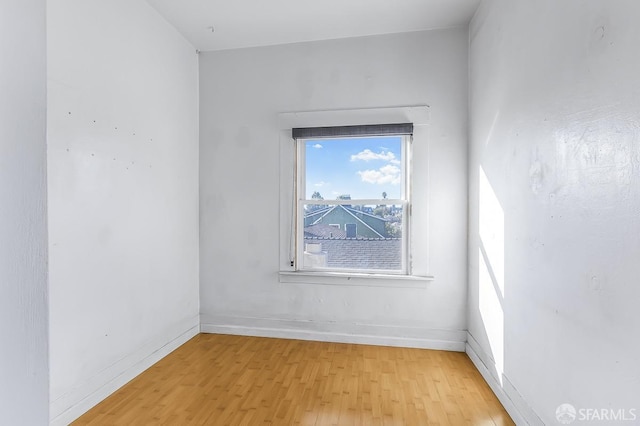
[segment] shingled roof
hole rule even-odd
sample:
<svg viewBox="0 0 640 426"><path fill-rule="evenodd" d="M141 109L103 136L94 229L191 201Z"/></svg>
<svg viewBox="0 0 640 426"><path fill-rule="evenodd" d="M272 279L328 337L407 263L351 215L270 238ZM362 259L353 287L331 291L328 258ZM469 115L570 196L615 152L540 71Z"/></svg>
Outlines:
<svg viewBox="0 0 640 426"><path fill-rule="evenodd" d="M304 228L304 238L329 238L342 239L346 238L346 232L334 226L326 224L316 224Z"/></svg>
<svg viewBox="0 0 640 426"><path fill-rule="evenodd" d="M320 243L322 246L321 251L327 253L327 268L398 270L402 269L402 238L329 238L315 237L309 238L305 236L304 243Z"/></svg>

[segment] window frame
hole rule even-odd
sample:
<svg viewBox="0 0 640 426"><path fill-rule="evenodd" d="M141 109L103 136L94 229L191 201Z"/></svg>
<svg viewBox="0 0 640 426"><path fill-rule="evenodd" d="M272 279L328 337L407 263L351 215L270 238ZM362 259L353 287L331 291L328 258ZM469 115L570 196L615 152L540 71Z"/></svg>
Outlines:
<svg viewBox="0 0 640 426"><path fill-rule="evenodd" d="M295 248L292 264L295 272L302 273L320 273L362 274L369 275L380 274L392 276L411 276L412 269L411 254L411 155L413 138L412 134L387 133L382 135L374 133L342 136L314 137L293 137L295 129L292 135L294 141L296 161L294 167L294 184L295 216L294 220ZM310 204L319 204L328 205L402 205L401 269L344 268L325 267L321 268L305 267L304 262L305 241L304 236L304 206ZM375 198L377 199L319 200L306 198L306 147L307 141L318 141L334 139L358 139L380 137L401 137L401 198L395 199ZM341 126L334 129L341 129L357 126ZM323 128L331 133L332 127ZM373 128L378 126L369 126Z"/></svg>
<svg viewBox="0 0 640 426"><path fill-rule="evenodd" d="M432 220L430 213L430 188L431 184L429 151L430 105L419 104L392 106L340 107L329 109L294 110L277 112L280 169L279 178L280 189L279 226L280 233L278 265L275 271L281 284L290 285L315 285L324 286L411 289L423 289L437 279L431 274L430 249L432 235L429 231ZM411 275L368 274L296 271L294 267L295 245L295 178L294 174L296 157L295 145L292 141L292 128L308 127L362 125L374 125L378 123L404 123L413 123L412 164L412 192L421 196L413 198L411 212L413 220L409 236L411 240Z"/></svg>

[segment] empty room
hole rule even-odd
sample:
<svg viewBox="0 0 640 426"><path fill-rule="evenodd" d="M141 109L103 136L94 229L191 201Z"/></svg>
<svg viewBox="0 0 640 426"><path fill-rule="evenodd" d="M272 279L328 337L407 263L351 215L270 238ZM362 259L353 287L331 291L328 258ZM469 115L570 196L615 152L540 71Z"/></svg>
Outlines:
<svg viewBox="0 0 640 426"><path fill-rule="evenodd" d="M640 25L640 2L629 0L273 0L2 0L0 12L0 425L375 425L640 425Z"/></svg>

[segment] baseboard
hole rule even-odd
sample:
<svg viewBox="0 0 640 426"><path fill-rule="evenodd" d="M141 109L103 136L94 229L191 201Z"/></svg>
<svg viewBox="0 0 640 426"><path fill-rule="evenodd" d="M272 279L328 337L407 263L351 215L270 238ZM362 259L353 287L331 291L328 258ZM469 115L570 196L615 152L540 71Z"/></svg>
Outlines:
<svg viewBox="0 0 640 426"><path fill-rule="evenodd" d="M204 318L201 322L201 332L206 333L278 338L360 344L441 350L465 352L466 331L454 330L434 330L422 328L410 328L381 326L366 324L346 324L310 321L237 317L226 317L222 318Z"/></svg>
<svg viewBox="0 0 640 426"><path fill-rule="evenodd" d="M65 426L75 420L91 408L170 353L199 333L199 318L195 317L184 321L154 340L147 343L134 352L72 390L51 401L50 408L50 426Z"/></svg>
<svg viewBox="0 0 640 426"><path fill-rule="evenodd" d="M495 374L497 370L492 358L483 351L481 347L471 334L467 333L466 353L492 390L505 409L517 425L544 426L544 422L540 418L526 402L513 385L506 375L502 374L502 385L499 381Z"/></svg>

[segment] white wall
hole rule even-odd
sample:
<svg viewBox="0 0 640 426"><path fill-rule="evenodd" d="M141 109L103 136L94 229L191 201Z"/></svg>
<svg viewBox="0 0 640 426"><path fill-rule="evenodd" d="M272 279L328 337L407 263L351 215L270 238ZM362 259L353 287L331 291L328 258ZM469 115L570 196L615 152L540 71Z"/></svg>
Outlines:
<svg viewBox="0 0 640 426"><path fill-rule="evenodd" d="M640 131L640 60L638 56L640 3L616 0L604 2L573 0L524 2L486 0L470 26L470 147L469 351L483 371L486 366L495 379L490 379L517 419L523 422L557 424L555 410L562 402L579 408L626 410L627 419L633 407L639 417L640 355L638 303L640 299Z"/></svg>
<svg viewBox="0 0 640 426"><path fill-rule="evenodd" d="M198 331L198 73L196 51L144 1L53 0L48 2L48 135L51 319L51 415L54 424L64 425Z"/></svg>
<svg viewBox="0 0 640 426"><path fill-rule="evenodd" d="M48 374L47 246L46 211L46 127L45 0L26 0L18 2L4 2L0 3L0 98L0 365L0 424L13 425L39 425L48 423Z"/></svg>
<svg viewBox="0 0 640 426"><path fill-rule="evenodd" d="M202 53L200 58L201 118L200 188L201 202L201 296L202 330L209 331L397 344L462 349L465 341L467 180L466 172L467 88L467 29L456 29ZM429 210L414 217L416 227L428 227L430 258L414 259L421 265L427 264L435 279L423 288L366 287L279 283L279 177L280 171L278 114L283 112L386 107L429 104L431 113L428 146L415 146L427 160L414 165L417 180L430 190L413 195L428 198Z"/></svg>

